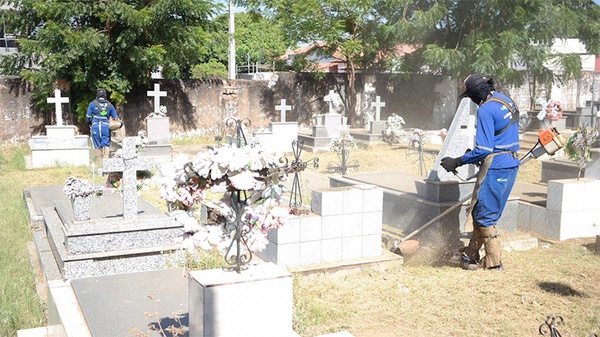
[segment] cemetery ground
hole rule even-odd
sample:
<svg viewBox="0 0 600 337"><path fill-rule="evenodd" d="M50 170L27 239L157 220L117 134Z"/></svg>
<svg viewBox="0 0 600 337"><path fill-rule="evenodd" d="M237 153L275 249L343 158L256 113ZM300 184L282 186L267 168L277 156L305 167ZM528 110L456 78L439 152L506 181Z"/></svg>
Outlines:
<svg viewBox="0 0 600 337"><path fill-rule="evenodd" d="M588 336L592 333L600 333L600 256L595 254L594 240L570 240L562 242L540 241L538 248L526 251L504 252L505 272L468 272L442 261L429 260L425 254L406 259L404 264L385 269L374 265L354 272L294 274L294 330L302 336L313 336L345 330L358 337L397 336L539 336L538 329L549 316L561 316L565 324L557 326L562 336ZM66 167L26 170L24 157L30 151L22 146L0 150L0 288L0 336L15 336L15 330L45 325L45 306L35 288L36 277L28 258L31 235L28 216L22 195L24 186L61 185L71 175L92 180L87 167ZM359 172L398 171L419 174L418 161L403 148L380 146L368 150L356 149L350 153L350 162L359 161ZM303 158L319 157L319 169L307 169L302 178L303 189L310 185L312 178L329 176L328 163L339 164L336 154L321 153L304 153ZM520 170L518 181L534 183L540 180L541 163L533 159ZM166 209L156 190L151 188L141 196L162 210ZM174 145L174 152L194 153L202 149L202 145ZM251 315L261 315L259 302ZM150 301L148 311L153 311Z"/></svg>

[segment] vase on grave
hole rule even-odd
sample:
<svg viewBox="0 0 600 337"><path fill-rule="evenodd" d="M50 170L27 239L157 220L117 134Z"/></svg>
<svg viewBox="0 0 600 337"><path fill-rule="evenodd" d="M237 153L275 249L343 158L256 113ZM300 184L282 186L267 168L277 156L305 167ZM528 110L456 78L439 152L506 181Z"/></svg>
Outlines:
<svg viewBox="0 0 600 337"><path fill-rule="evenodd" d="M78 221L86 221L90 219L91 209L91 205L92 195L88 195L86 196L77 196L71 199L73 207L74 219Z"/></svg>

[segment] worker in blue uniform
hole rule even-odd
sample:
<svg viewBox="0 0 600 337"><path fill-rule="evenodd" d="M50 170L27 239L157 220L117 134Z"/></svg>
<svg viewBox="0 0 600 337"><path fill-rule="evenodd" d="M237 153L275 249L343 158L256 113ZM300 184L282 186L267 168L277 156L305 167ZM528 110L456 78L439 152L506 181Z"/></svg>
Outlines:
<svg viewBox="0 0 600 337"><path fill-rule="evenodd" d="M95 150L96 161L98 161L102 158L109 158L111 139L111 131L109 125L109 119L118 119L115 107L107 100L107 94L105 89L97 89L96 99L90 102L86 115L87 122L90 126L93 145Z"/></svg>
<svg viewBox="0 0 600 337"><path fill-rule="evenodd" d="M477 111L475 145L474 150L466 152L463 156L454 158L446 157L441 160L441 166L449 172L455 172L456 168L465 164L479 164L480 168L470 208L473 224L473 232L469 243L462 255L462 267L466 269L477 269L482 268L499 270L503 269L501 258L502 248L498 238L497 222L502 214L516 179L520 162L516 154L519 149L518 110L514 102L507 96L495 91L493 79L484 77L479 74L472 74L465 79L465 92L460 96L469 98L480 107ZM480 258L479 251L483 244L485 251L485 256Z"/></svg>

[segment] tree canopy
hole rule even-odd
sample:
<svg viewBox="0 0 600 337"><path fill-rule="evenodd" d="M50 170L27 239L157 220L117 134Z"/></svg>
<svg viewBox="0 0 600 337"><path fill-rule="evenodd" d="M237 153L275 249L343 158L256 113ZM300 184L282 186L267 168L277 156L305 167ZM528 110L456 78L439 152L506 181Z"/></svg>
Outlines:
<svg viewBox="0 0 600 337"><path fill-rule="evenodd" d="M505 84L519 85L527 81L545 84L579 76L581 72L581 63L578 53L556 54L551 48L556 39L576 38L583 42L590 54L600 54L600 7L591 0L499 0L477 1L452 0L245 0L244 4L278 22L287 36L294 41L308 43L323 42L328 46L330 54L337 51L348 65L348 99L351 103L347 107L349 122L353 126L354 108L352 102L354 94L354 72L367 71L371 67L384 64L387 69L405 74L434 73L461 79L474 72L491 75ZM401 56L394 55L394 46L409 45L418 48L414 52ZM564 69L558 76L553 73L552 68Z"/></svg>
<svg viewBox="0 0 600 337"><path fill-rule="evenodd" d="M149 83L151 72L161 69L164 77L185 77L191 66L197 63L204 50L208 38L207 29L210 19L221 7L210 0L154 0L136 1L102 0L64 1L24 0L14 1L0 0L0 4L10 6L15 9L5 11L2 20L6 25L8 31L15 32L18 37L19 53L2 58L1 68L5 74L21 75L35 85L38 102L45 101L57 81L65 81L71 85L71 102L76 104L79 116L83 116L88 103L94 96L98 87L106 88L112 101L117 104L125 103L125 96L134 86Z"/></svg>

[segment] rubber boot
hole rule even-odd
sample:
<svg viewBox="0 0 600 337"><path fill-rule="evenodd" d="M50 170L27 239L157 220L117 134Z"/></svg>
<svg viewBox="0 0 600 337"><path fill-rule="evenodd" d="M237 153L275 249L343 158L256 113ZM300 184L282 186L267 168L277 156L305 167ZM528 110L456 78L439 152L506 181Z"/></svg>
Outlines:
<svg viewBox="0 0 600 337"><path fill-rule="evenodd" d="M503 267L501 262L502 248L501 244L498 238L498 230L496 226L491 226L487 227L482 227L481 231L484 241L485 252L486 254L482 261L482 267L489 269L498 269L502 271Z"/></svg>
<svg viewBox="0 0 600 337"><path fill-rule="evenodd" d="M102 149L103 153L103 158L109 158L110 154L110 148L108 147L106 147Z"/></svg>

